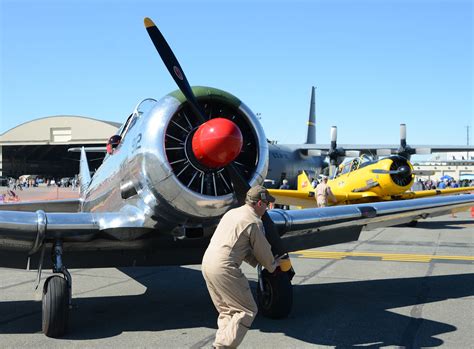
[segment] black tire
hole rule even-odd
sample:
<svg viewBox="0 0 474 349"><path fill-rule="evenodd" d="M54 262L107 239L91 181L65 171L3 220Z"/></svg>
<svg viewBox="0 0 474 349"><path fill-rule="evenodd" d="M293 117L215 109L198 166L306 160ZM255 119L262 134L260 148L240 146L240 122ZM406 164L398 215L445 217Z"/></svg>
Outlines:
<svg viewBox="0 0 474 349"><path fill-rule="evenodd" d="M414 220L406 224L407 227L416 227L418 223L418 221L416 220Z"/></svg>
<svg viewBox="0 0 474 349"><path fill-rule="evenodd" d="M291 311L293 300L293 288L288 273L278 271L274 273L269 273L265 268L261 274L263 285L263 293L260 288L260 284L257 285L257 300L259 311L266 317L277 319L289 317L288 316Z"/></svg>
<svg viewBox="0 0 474 349"><path fill-rule="evenodd" d="M69 309L69 290L67 282L63 277L57 276L51 276L46 281L43 289L42 306L42 329L44 334L49 337L58 338L65 334L67 328Z"/></svg>

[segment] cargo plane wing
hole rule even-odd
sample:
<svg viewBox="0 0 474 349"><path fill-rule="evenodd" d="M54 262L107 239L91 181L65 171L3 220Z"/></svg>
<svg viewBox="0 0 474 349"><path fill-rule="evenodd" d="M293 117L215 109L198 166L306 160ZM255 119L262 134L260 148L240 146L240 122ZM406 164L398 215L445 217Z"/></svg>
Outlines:
<svg viewBox="0 0 474 349"><path fill-rule="evenodd" d="M65 333L72 297L72 278L67 268L136 265L161 265L199 263L209 240L221 216L230 209L242 203L248 188L264 182L269 165L269 147L263 130L255 114L239 99L227 92L209 87L191 87L173 52L154 23L146 17L145 27L154 45L179 89L158 100L147 99L140 103L108 145L109 153L92 177L89 171L85 149L81 149L80 172L80 199L55 202L14 203L0 206L0 267L24 268L28 262L29 267L38 269L38 284L43 267L51 267L55 275L47 278L43 287L42 329L47 336L60 337ZM282 255L287 252L357 240L362 229L396 224L443 214L474 205L474 195L446 197L330 207L322 209L292 210L270 210L263 217L266 234L275 255ZM270 276L262 271L259 275L258 302L262 313L272 317L284 317L292 310L291 273L280 272ZM284 293L288 297L274 297Z"/></svg>

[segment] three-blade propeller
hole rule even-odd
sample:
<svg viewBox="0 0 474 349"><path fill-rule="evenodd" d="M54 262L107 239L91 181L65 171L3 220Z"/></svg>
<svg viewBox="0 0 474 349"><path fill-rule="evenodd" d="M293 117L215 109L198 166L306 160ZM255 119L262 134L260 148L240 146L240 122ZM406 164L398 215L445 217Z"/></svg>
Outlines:
<svg viewBox="0 0 474 349"><path fill-rule="evenodd" d="M172 77L190 105L193 111L200 120L202 126L209 121L198 102L184 73L184 72L174 54L164 37L154 23L150 18L145 18L144 23L147 31L155 47ZM231 180L239 204L243 204L245 201L246 194L250 187L249 183L242 176L233 163L230 161L223 166L227 172ZM282 255L286 252L282 244L275 226L269 215L266 212L262 218L265 228L267 238L272 246L272 250L275 255Z"/></svg>

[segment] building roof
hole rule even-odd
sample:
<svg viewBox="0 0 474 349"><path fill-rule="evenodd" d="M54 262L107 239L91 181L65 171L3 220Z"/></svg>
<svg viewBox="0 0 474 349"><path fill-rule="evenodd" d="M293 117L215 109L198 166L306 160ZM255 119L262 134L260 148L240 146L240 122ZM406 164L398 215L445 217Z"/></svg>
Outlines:
<svg viewBox="0 0 474 349"><path fill-rule="evenodd" d="M45 145L68 144L82 144L105 143L108 138L115 134L121 123L100 120L88 117L67 115L57 115L48 117L40 118L21 124L11 129L0 135L0 145L6 146L11 145Z"/></svg>

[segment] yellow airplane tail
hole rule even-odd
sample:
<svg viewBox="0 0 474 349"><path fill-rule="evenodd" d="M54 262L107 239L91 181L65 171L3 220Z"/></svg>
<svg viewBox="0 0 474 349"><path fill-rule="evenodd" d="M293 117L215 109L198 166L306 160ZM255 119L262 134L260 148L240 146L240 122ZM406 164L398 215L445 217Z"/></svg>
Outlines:
<svg viewBox="0 0 474 349"><path fill-rule="evenodd" d="M310 181L305 171L301 171L303 172L299 175L298 174L297 190L303 192L308 192L313 191L313 189Z"/></svg>

